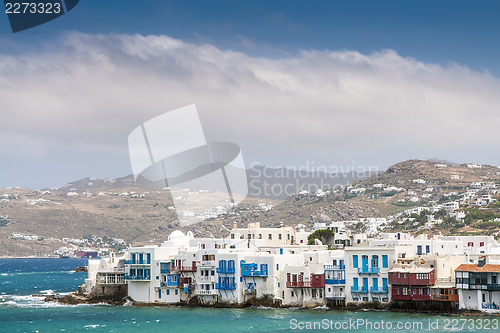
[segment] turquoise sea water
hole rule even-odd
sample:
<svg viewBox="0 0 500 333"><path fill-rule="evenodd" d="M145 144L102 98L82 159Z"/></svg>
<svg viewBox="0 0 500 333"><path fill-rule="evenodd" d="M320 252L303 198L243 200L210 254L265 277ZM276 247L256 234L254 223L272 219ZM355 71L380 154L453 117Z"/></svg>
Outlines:
<svg viewBox="0 0 500 333"><path fill-rule="evenodd" d="M410 313L400 313L364 311L354 312L329 310L321 308L309 310L256 308L234 309L191 308L181 307L145 307L91 305L66 306L43 302L43 297L33 297L32 294L63 293L73 291L84 282L87 273L71 273L72 268L85 264L86 260L76 259L0 259L0 332L179 332L183 333L202 332L318 332L388 332L392 331L405 332L500 332L499 317L489 317L441 316Z"/></svg>

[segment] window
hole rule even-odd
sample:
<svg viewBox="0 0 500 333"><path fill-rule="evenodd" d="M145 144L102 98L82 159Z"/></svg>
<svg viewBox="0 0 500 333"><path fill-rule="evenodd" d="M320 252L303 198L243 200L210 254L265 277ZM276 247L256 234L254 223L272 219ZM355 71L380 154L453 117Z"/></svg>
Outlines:
<svg viewBox="0 0 500 333"><path fill-rule="evenodd" d="M283 253L283 248L280 248L280 255L284 254Z"/></svg>
<svg viewBox="0 0 500 333"><path fill-rule="evenodd" d="M473 247L473 242L468 242L468 246L467 244L468 247Z"/></svg>
<svg viewBox="0 0 500 333"><path fill-rule="evenodd" d="M282 234L279 234L278 236L279 240L282 240Z"/></svg>
<svg viewBox="0 0 500 333"><path fill-rule="evenodd" d="M484 242L480 242L480 247L483 247L484 246Z"/></svg>
<svg viewBox="0 0 500 333"><path fill-rule="evenodd" d="M379 266L379 264L378 255L373 255L372 258L372 267L374 268L378 268Z"/></svg>
<svg viewBox="0 0 500 333"><path fill-rule="evenodd" d="M358 268L358 255L353 255L353 268Z"/></svg>
<svg viewBox="0 0 500 333"><path fill-rule="evenodd" d="M176 288L175 292L175 295L178 295L178 290Z"/></svg>
<svg viewBox="0 0 500 333"><path fill-rule="evenodd" d="M268 234L268 239L271 240L272 240L272 234Z"/></svg>
<svg viewBox="0 0 500 333"><path fill-rule="evenodd" d="M279 264L276 264L276 270L279 270Z"/></svg>
<svg viewBox="0 0 500 333"><path fill-rule="evenodd" d="M168 288L166 291L167 296L168 295L170 295L170 291Z"/></svg>
<svg viewBox="0 0 500 333"><path fill-rule="evenodd" d="M385 268L388 268L388 256L386 255L382 255L382 264L383 266L381 267Z"/></svg>

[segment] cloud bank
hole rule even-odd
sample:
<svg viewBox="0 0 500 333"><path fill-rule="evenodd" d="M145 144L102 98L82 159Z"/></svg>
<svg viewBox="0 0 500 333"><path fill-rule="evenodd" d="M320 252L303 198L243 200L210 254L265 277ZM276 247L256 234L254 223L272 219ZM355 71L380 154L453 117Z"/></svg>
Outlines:
<svg viewBox="0 0 500 333"><path fill-rule="evenodd" d="M131 167L127 164L127 137L131 130L146 120L170 110L190 104L196 104L208 139L236 142L242 147L247 164L256 161L270 165L303 165L309 160L319 165L344 165L353 163L385 166L404 159L438 157L452 160L500 164L500 159L496 154L500 141L500 132L497 128L500 120L500 80L487 72L479 72L451 63L444 66L402 57L392 50L384 50L366 55L353 51L303 50L287 58L253 57L241 52L221 49L213 45L188 43L168 36L148 35L94 35L70 33L36 53L26 53L14 56L0 54L0 153L15 162L17 157L25 162L34 156L50 165L49 158L54 155L77 156L90 162L111 155L105 166L121 175ZM81 176L85 174L84 163L78 171ZM58 173L56 165L50 169Z"/></svg>

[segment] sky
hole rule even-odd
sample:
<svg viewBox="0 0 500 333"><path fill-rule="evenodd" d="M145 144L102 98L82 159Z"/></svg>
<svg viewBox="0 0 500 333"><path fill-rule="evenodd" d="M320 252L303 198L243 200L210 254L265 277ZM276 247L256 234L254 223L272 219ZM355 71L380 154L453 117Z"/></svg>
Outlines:
<svg viewBox="0 0 500 333"><path fill-rule="evenodd" d="M402 160L437 158L461 163L469 162L499 165L500 55L500 3L492 1L232 1L82 0L73 10L55 20L29 30L12 34L6 14L0 14L0 187L18 186L36 189L58 187L83 177L116 178L132 173L126 140L133 129L151 118L187 105L196 104L207 140L233 142L240 145L247 166L258 163L262 165L336 169L379 167L380 171Z"/></svg>

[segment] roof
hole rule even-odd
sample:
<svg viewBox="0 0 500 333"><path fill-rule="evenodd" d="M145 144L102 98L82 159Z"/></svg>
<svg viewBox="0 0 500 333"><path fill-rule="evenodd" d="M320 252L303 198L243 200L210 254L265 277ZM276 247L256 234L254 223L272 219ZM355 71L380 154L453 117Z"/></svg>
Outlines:
<svg viewBox="0 0 500 333"><path fill-rule="evenodd" d="M500 274L500 265L494 264L486 264L482 267L480 267L475 264L461 264L461 265L457 267L455 271L479 272L499 272Z"/></svg>

